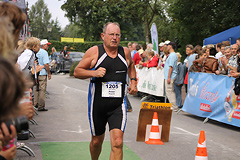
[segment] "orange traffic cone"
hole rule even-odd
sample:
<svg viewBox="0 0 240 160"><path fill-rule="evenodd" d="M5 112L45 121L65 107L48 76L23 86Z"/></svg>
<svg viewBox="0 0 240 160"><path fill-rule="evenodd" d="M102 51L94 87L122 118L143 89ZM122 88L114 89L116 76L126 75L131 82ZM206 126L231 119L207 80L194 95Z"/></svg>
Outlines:
<svg viewBox="0 0 240 160"><path fill-rule="evenodd" d="M195 160L208 160L207 151L205 137L205 133L202 129L202 131L200 131L200 135L199 139L196 153Z"/></svg>
<svg viewBox="0 0 240 160"><path fill-rule="evenodd" d="M158 117L157 112L154 112L152 123L150 134L149 139L149 140L144 142L147 144L152 144L159 145L163 145L165 144L161 141L160 136L159 130Z"/></svg>

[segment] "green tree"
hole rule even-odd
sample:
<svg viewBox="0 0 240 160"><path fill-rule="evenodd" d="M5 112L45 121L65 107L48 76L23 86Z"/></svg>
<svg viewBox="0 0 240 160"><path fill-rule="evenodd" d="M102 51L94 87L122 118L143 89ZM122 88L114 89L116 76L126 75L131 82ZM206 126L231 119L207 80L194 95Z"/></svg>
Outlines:
<svg viewBox="0 0 240 160"><path fill-rule="evenodd" d="M62 35L61 28L60 24L57 17L54 22L54 20L51 20L52 31L49 33L49 38L52 40L56 40L60 41L61 39L61 33Z"/></svg>
<svg viewBox="0 0 240 160"><path fill-rule="evenodd" d="M50 25L51 14L50 14L46 4L45 5L44 0L38 0L31 8L29 14L30 20L30 24L32 32L31 31L32 35L33 36L37 37L41 39L46 38L48 38L49 34L48 36L47 27L49 23Z"/></svg>
<svg viewBox="0 0 240 160"><path fill-rule="evenodd" d="M100 33L102 32L102 28L105 23L110 21L119 23L121 27L122 35L121 39L123 40L127 39L128 40L132 40L136 38L141 41L140 37L144 37L144 34L142 30L142 26L141 21L132 18L131 14L127 14L130 12L125 11L129 3L127 1L111 0L101 1L103 0L91 0L87 1L83 0L68 0L62 5L62 9L67 12L66 15L71 22L77 25L81 28L81 33L86 40L100 40Z"/></svg>

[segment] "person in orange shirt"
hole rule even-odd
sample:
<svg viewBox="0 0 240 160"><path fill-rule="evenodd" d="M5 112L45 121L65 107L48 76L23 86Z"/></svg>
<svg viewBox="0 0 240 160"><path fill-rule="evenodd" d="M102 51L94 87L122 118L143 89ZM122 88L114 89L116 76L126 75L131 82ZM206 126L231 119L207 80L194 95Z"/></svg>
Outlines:
<svg viewBox="0 0 240 160"><path fill-rule="evenodd" d="M145 63L141 62L138 63L144 67L149 67L147 68L153 67L157 67L158 65L158 59L155 55L154 57L154 51L148 50L144 51L146 52L148 59L149 60Z"/></svg>

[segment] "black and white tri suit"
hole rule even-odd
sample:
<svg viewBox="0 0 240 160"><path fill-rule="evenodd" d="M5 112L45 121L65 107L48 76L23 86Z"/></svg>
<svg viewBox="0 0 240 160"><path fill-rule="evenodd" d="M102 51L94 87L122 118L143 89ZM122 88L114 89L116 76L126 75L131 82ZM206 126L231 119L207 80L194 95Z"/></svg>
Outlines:
<svg viewBox="0 0 240 160"><path fill-rule="evenodd" d="M106 74L100 78L92 77L89 85L88 102L88 113L91 131L92 135L95 136L101 135L105 132L106 122L109 126L109 130L115 129L119 129L124 132L127 120L127 114L126 93L127 89L126 78L128 67L123 47L119 46L118 49L118 54L115 58L111 58L106 52L103 45L104 44L98 45L99 54L98 56L98 60L96 64L92 70L96 70L100 67L106 68ZM119 87L118 93L121 92L121 96L115 97L106 97L102 95L102 90L108 85L109 88L112 85L112 87ZM111 95L111 89L107 93ZM119 85L114 85L120 83L121 89L120 89ZM107 84L111 82L112 84Z"/></svg>

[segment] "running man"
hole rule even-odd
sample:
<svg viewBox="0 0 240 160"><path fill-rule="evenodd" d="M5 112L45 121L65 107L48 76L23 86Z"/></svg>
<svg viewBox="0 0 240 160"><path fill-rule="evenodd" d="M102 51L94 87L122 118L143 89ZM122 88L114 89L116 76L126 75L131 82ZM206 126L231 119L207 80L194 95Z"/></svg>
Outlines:
<svg viewBox="0 0 240 160"><path fill-rule="evenodd" d="M97 160L101 152L102 144L104 139L106 122L108 123L110 132L111 148L110 160L119 160L123 158L123 153L122 149L123 145L123 135L127 119L127 112L126 95L127 91L133 95L137 93L137 84L136 73L133 61L131 57L130 51L128 48L119 46L121 34L119 23L115 23L107 22L103 28L103 33L101 33L101 37L104 41L102 45L94 46L87 50L83 58L75 69L74 76L77 78L82 79L91 78L89 87L88 108L88 113L92 137L90 144L90 151L92 160ZM127 72L131 80L130 86L127 88L126 80Z"/></svg>

